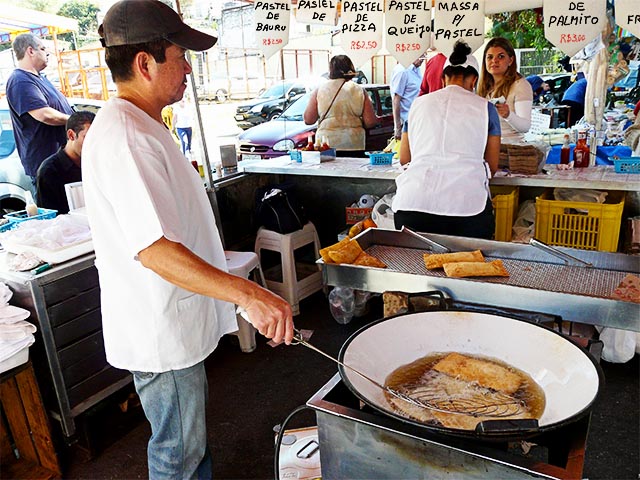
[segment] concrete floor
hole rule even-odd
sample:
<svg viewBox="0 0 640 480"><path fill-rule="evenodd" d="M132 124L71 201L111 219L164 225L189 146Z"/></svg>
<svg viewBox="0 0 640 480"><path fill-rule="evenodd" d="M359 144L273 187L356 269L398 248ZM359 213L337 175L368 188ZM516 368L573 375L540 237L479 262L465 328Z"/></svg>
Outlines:
<svg viewBox="0 0 640 480"><path fill-rule="evenodd" d="M249 354L241 353L233 336L225 339L206 363L210 390L210 405L208 411L209 438L214 460L214 479L273 479L274 427L282 422L297 407L303 404L338 371L332 362L302 346L270 347L263 338L258 338L258 350ZM590 479L638 479L640 471L639 448L639 355L626 364L602 363L605 376L605 384L593 410L583 477ZM122 479L147 478L146 445L150 431L139 407L132 406L124 414L117 404L128 396L128 390L118 393L83 417L82 426L88 435L75 446L63 450L64 479ZM331 316L325 296L319 293L302 302L300 316L296 317L296 327L315 330L311 343L336 356L342 344L356 329L381 316L381 301L372 299L370 313L345 325L338 324ZM298 428L315 425L315 415L306 411L296 415L287 428ZM91 447L92 453L78 446L83 443Z"/></svg>

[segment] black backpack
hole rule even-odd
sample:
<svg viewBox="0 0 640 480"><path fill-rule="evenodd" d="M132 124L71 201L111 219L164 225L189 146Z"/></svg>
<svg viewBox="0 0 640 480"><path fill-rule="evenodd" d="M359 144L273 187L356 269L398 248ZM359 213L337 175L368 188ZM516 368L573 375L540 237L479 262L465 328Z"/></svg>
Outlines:
<svg viewBox="0 0 640 480"><path fill-rule="evenodd" d="M302 229L307 222L307 217L302 205L298 203L293 195L282 188L274 187L268 187L265 189L259 189L256 195L256 218L259 225L282 234L287 234Z"/></svg>

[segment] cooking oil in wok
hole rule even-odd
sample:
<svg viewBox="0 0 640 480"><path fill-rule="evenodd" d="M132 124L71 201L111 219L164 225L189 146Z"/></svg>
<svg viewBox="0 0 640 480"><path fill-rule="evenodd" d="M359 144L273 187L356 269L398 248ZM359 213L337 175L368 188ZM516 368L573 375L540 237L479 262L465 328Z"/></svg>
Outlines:
<svg viewBox="0 0 640 480"><path fill-rule="evenodd" d="M472 429L481 421L492 417L481 414L496 405L504 404L504 399L508 398L509 407L501 407L503 414L500 418L540 418L545 409L545 395L541 387L526 373L498 359L481 356L448 352L431 354L394 370L387 378L385 385L395 390L405 392L412 396L411 392L421 392L430 399L427 403L458 405L471 403L478 406L478 413L467 415L438 411L412 406L387 394L387 399L396 411L401 414L428 424L444 426L449 428ZM456 410L453 406L449 410Z"/></svg>

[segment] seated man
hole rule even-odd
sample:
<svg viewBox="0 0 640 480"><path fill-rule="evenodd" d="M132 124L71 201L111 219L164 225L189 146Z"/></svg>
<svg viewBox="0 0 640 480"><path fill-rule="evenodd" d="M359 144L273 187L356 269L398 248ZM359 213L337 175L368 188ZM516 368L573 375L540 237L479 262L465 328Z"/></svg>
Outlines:
<svg viewBox="0 0 640 480"><path fill-rule="evenodd" d="M37 193L38 203L40 207L57 210L59 214L69 213L69 209L64 184L81 181L81 152L85 136L95 116L91 111L80 111L72 114L66 122L66 129L67 141L65 146L60 148L56 153L44 160L37 172Z"/></svg>

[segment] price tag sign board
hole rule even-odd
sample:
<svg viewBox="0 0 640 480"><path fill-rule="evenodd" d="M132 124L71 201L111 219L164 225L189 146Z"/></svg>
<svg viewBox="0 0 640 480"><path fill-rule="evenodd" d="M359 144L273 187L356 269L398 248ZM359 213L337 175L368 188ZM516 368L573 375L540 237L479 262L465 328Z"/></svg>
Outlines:
<svg viewBox="0 0 640 480"><path fill-rule="evenodd" d="M448 57L453 50L454 45L457 40L464 40L474 52L484 44L485 0L470 1L454 0L437 0L434 15L434 27L433 46Z"/></svg>
<svg viewBox="0 0 640 480"><path fill-rule="evenodd" d="M606 0L583 0L569 1L545 0L543 5L545 37L556 47L569 56L573 56L601 33L606 26ZM637 0L629 3L635 3L637 12ZM618 6L616 2L616 11Z"/></svg>
<svg viewBox="0 0 640 480"><path fill-rule="evenodd" d="M370 1L354 0L350 1L344 0L342 4L342 9L340 30L341 34L341 46L357 68L362 66L378 52L382 46L383 16L384 18L383 0L374 0Z"/></svg>
<svg viewBox="0 0 640 480"><path fill-rule="evenodd" d="M311 24L318 24L335 26L337 22L337 6L338 0L298 0L297 5L296 18L297 22Z"/></svg>
<svg viewBox="0 0 640 480"><path fill-rule="evenodd" d="M385 34L386 48L398 62L407 67L412 63L423 53L427 51L430 46L431 28L431 1L423 1L409 2L393 0L387 0L387 9L385 13Z"/></svg>
<svg viewBox="0 0 640 480"><path fill-rule="evenodd" d="M640 37L640 5L637 0L616 0L615 6L616 24L625 29L637 37Z"/></svg>
<svg viewBox="0 0 640 480"><path fill-rule="evenodd" d="M254 17L256 32L255 34L257 47L261 50L267 59L282 49L289 42L290 11L291 9L290 0L266 0L254 2Z"/></svg>

